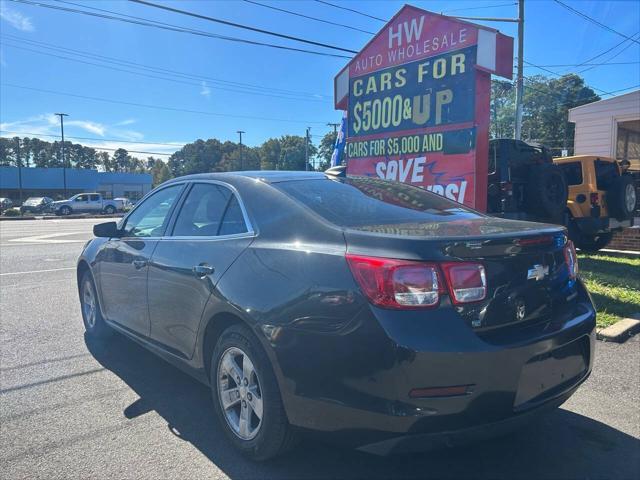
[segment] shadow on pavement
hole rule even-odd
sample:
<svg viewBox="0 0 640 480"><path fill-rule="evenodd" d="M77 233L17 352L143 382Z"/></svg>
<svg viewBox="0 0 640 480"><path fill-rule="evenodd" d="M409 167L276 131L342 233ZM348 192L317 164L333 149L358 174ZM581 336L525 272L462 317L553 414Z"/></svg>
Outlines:
<svg viewBox="0 0 640 480"><path fill-rule="evenodd" d="M115 335L105 344L85 340L89 350L99 363L122 379L140 398L124 410L123 415L130 420L153 410L167 421L168 431L193 445L230 477L235 479L254 478L302 479L309 478L534 478L640 478L640 440L582 415L559 409L523 430L510 436L460 448L417 454L387 457L377 457L355 451L336 448L307 440L288 455L266 463L253 463L235 451L227 441L214 415L208 388L121 335Z"/></svg>

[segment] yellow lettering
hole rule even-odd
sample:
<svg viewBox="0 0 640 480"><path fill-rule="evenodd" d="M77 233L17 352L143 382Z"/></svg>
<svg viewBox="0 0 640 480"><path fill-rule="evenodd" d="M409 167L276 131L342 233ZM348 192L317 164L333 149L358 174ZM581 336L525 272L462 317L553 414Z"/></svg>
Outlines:
<svg viewBox="0 0 640 480"><path fill-rule="evenodd" d="M444 58L440 58L434 62L433 75L434 79L439 79L445 76L446 72L446 61Z"/></svg>
<svg viewBox="0 0 640 480"><path fill-rule="evenodd" d="M374 93L378 92L377 91L376 85L375 76L370 76L367 81L367 85L365 94Z"/></svg>
<svg viewBox="0 0 640 480"><path fill-rule="evenodd" d="M404 87L406 83L406 69L404 68L399 68L395 73L396 80L395 83L395 87L398 88Z"/></svg>
<svg viewBox="0 0 640 480"><path fill-rule="evenodd" d="M430 62L424 62L426 63L421 63L418 67L418 83L422 83L424 75L427 74L427 67L430 66Z"/></svg>
<svg viewBox="0 0 640 480"><path fill-rule="evenodd" d="M446 89L436 93L436 108L435 125L442 123L442 111L444 106L452 102L453 96L452 90Z"/></svg>
<svg viewBox="0 0 640 480"><path fill-rule="evenodd" d="M465 73L465 53L459 53L452 55L451 60L452 60L451 67L451 75L454 75L458 73Z"/></svg>
<svg viewBox="0 0 640 480"><path fill-rule="evenodd" d="M390 72L386 72L381 74L380 79L380 91L390 90L391 88L391 74Z"/></svg>
<svg viewBox="0 0 640 480"><path fill-rule="evenodd" d="M353 88L354 96L357 97L361 96L363 92L362 91L362 83L363 83L362 79L356 79L353 84Z"/></svg>

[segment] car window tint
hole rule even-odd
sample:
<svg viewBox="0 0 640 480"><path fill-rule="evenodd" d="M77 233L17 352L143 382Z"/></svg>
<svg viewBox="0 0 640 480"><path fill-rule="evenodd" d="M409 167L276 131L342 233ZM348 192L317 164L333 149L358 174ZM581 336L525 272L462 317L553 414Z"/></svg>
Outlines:
<svg viewBox="0 0 640 480"><path fill-rule="evenodd" d="M246 233L247 229L241 207L235 195L232 195L230 200L220 228L219 235L228 235Z"/></svg>
<svg viewBox="0 0 640 480"><path fill-rule="evenodd" d="M172 207L183 186L181 185L174 185L158 191L141 203L127 218L124 228L125 236L146 237L151 237L163 235L165 225Z"/></svg>
<svg viewBox="0 0 640 480"><path fill-rule="evenodd" d="M79 195L79 196L75 198L77 199L74 201L87 201L88 197L87 195Z"/></svg>
<svg viewBox="0 0 640 480"><path fill-rule="evenodd" d="M567 181L568 185L580 185L583 183L582 166L580 162L573 162L569 163L559 164L564 174Z"/></svg>
<svg viewBox="0 0 640 480"><path fill-rule="evenodd" d="M352 177L343 179L326 179L291 181L274 184L275 187L288 194L335 225L349 227L419 222L428 222L480 218L481 214L443 197L414 186L370 178Z"/></svg>
<svg viewBox="0 0 640 480"><path fill-rule="evenodd" d="M99 200L99 196L97 195L90 195L90 201L94 202Z"/></svg>
<svg viewBox="0 0 640 480"><path fill-rule="evenodd" d="M594 162L596 176L597 190L607 190L611 185L613 181L619 176L618 173L617 165L615 162L603 161L597 158Z"/></svg>
<svg viewBox="0 0 640 480"><path fill-rule="evenodd" d="M229 189L218 185L212 184L199 183L194 185L187 197L177 217L173 233L174 236L214 236L218 235L222 220L232 194Z"/></svg>

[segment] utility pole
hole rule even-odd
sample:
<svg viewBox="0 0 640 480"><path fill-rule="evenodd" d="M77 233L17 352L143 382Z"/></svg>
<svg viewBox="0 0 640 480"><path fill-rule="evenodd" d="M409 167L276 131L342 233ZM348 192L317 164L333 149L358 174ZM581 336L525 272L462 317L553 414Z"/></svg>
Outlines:
<svg viewBox="0 0 640 480"><path fill-rule="evenodd" d="M236 132L239 134L239 138L240 158L240 170L244 170L243 161L243 153L242 146L243 148L242 139L242 134L246 132L240 130Z"/></svg>
<svg viewBox="0 0 640 480"><path fill-rule="evenodd" d="M305 171L308 171L309 151L309 141L310 131L311 127L307 127L306 131L305 144Z"/></svg>
<svg viewBox="0 0 640 480"><path fill-rule="evenodd" d="M523 106L523 68L524 32L524 0L518 0L518 57L517 68L516 91L515 129L514 136L516 140L520 140L521 138Z"/></svg>
<svg viewBox="0 0 640 480"><path fill-rule="evenodd" d="M337 134L337 128L342 124L338 123L332 123L330 122L325 125L333 127L334 133L335 134Z"/></svg>
<svg viewBox="0 0 640 480"><path fill-rule="evenodd" d="M64 141L64 132L63 117L64 117L69 115L65 113L56 113L54 114L60 117L61 132L62 144L61 148L63 167L63 177L64 199L68 198L67 191L66 168L67 166L65 158Z"/></svg>

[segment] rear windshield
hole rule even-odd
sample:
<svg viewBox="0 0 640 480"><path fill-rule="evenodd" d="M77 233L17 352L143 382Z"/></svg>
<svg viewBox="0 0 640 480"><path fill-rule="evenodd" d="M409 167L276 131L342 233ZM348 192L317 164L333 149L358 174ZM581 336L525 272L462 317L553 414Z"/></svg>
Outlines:
<svg viewBox="0 0 640 480"><path fill-rule="evenodd" d="M399 183L367 178L351 178L289 181L275 184L277 188L294 198L333 224L343 227L349 227L420 222L439 222L483 217L482 215L450 200L417 187Z"/></svg>
<svg viewBox="0 0 640 480"><path fill-rule="evenodd" d="M573 162L569 163L564 163L559 165L563 172L567 181L568 185L580 185L583 183L582 166L581 162Z"/></svg>
<svg viewBox="0 0 640 480"><path fill-rule="evenodd" d="M25 204L31 205L35 205L41 203L43 199L42 197L29 197L25 202Z"/></svg>
<svg viewBox="0 0 640 480"><path fill-rule="evenodd" d="M617 164L614 162L603 161L597 158L594 163L596 176L597 188L599 190L608 190L614 180L619 176L618 171Z"/></svg>

